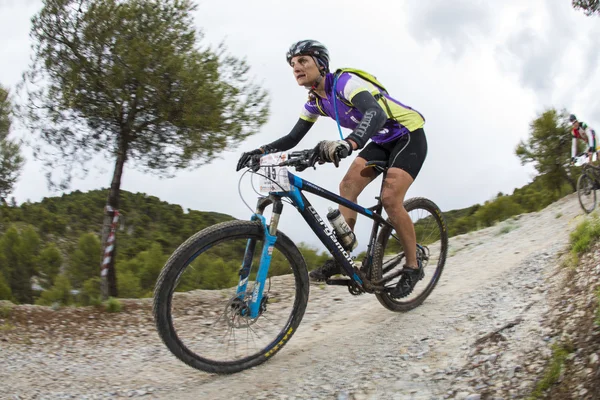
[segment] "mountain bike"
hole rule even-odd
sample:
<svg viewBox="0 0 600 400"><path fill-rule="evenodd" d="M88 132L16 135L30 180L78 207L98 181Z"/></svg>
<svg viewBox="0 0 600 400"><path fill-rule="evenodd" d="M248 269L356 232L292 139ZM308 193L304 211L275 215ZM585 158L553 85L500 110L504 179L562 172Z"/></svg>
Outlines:
<svg viewBox="0 0 600 400"><path fill-rule="evenodd" d="M589 160L586 154L579 154L576 158L576 166L583 166L582 173L577 181L577 190L579 202L582 208L586 213L590 213L595 209L597 200L596 197L596 190L600 188L600 167L592 165Z"/></svg>
<svg viewBox="0 0 600 400"><path fill-rule="evenodd" d="M309 281L306 261L297 245L278 228L285 201L295 207L335 260L343 267L343 276L327 280L325 284L346 286L351 295L374 294L382 305L391 311L404 312L419 306L431 293L440 279L446 259L448 240L446 222L439 208L430 200L423 198L410 198L403 205L412 218L417 236L417 256L423 265L425 276L408 296L399 295L396 289L400 278L404 254L398 237L390 221L382 216L381 189L373 207L363 207L292 174L287 168L294 167L298 171L314 166L312 149L297 152L270 154L260 159L260 169L251 161L248 171L263 177L261 188L267 195L260 195L250 221L235 220L216 224L193 235L173 253L162 270L155 287L153 312L158 333L169 350L184 363L203 371L222 374L235 373L267 361L283 347L297 330L306 309L309 295ZM360 268L338 240L333 229L324 221L305 196L305 191L351 209L373 221L370 238ZM371 161L366 166L374 168L386 178L387 161ZM206 287L216 280L222 279L220 286ZM264 211L271 206L268 224ZM216 264L223 274L211 272Z"/></svg>

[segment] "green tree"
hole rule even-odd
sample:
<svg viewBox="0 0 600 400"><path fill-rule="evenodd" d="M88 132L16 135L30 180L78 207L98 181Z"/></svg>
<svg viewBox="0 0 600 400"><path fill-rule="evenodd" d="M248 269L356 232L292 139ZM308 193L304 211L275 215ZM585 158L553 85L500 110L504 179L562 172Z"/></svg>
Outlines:
<svg viewBox="0 0 600 400"><path fill-rule="evenodd" d="M20 263L20 268L25 269L28 275L32 276L37 274L37 262L40 250L40 238L35 229L32 225L28 225L25 229L23 229L20 235L21 236L20 251L21 256Z"/></svg>
<svg viewBox="0 0 600 400"><path fill-rule="evenodd" d="M11 226L5 233L0 240L0 254L3 254L0 258L0 271L5 277L14 297L18 302L25 303L31 303L33 299L31 285L32 271L24 261L28 258L23 252L26 247L23 243L21 236L15 227Z"/></svg>
<svg viewBox="0 0 600 400"><path fill-rule="evenodd" d="M555 191L561 191L563 184L569 182L574 192L576 188L576 183L572 176L571 167L565 167L570 157L571 140L566 111L559 112L554 109L548 109L531 122L529 138L525 141L521 141L515 150L523 165L532 163L537 171L542 175L547 187Z"/></svg>
<svg viewBox="0 0 600 400"><path fill-rule="evenodd" d="M101 246L99 238L94 233L88 233L82 235L79 239L77 247L71 254L67 270L68 277L74 288L81 288L84 282L93 277L99 276L100 272Z"/></svg>
<svg viewBox="0 0 600 400"><path fill-rule="evenodd" d="M38 135L33 143L35 154L46 162L50 176L49 182L56 181L51 171L64 170L66 176L58 183L63 187L68 186L74 166L85 165L93 155L103 154L116 162L107 203L114 209L119 209L119 196L123 167L128 160L137 168L169 177L176 169L199 166L213 160L219 153L255 133L268 119L267 93L249 80L249 67L244 61L227 54L223 45L215 49L199 45L203 36L194 27L193 15L196 7L191 0L45 0L43 9L32 18L33 62L23 81L28 84L29 103L37 105L26 110L25 120L31 131ZM109 295L116 296L117 288L113 256L109 271ZM44 86L35 85L41 81L46 82Z"/></svg>
<svg viewBox="0 0 600 400"><path fill-rule="evenodd" d="M53 243L48 243L42 250L38 259L38 271L40 286L45 289L49 289L53 286L55 278L59 274L62 263L62 256L57 246Z"/></svg>
<svg viewBox="0 0 600 400"><path fill-rule="evenodd" d="M326 260L331 257L327 252L323 251L319 254L318 249L305 243L302 242L298 244L298 248L302 254L309 270L314 269L323 265ZM291 270L289 268L289 261L287 264L287 273L291 273ZM357 257L358 261L362 261L362 257Z"/></svg>
<svg viewBox="0 0 600 400"><path fill-rule="evenodd" d="M146 292L151 292L155 285L158 277L169 256L164 255L162 248L159 243L154 243L147 253L142 269L139 274L141 287Z"/></svg>
<svg viewBox="0 0 600 400"><path fill-rule="evenodd" d="M24 164L24 160L20 153L20 145L14 141L9 140L8 136L10 132L12 108L8 91L0 85L0 200L5 203L7 197L12 191Z"/></svg>
<svg viewBox="0 0 600 400"><path fill-rule="evenodd" d="M495 198L493 201L487 202L474 213L474 218L485 226L491 226L496 222L504 220L514 215L517 215L523 212L523 208L513 200L512 196L503 196Z"/></svg>
<svg viewBox="0 0 600 400"><path fill-rule="evenodd" d="M1 271L0 273L0 300L12 300L12 292L9 286L7 281Z"/></svg>
<svg viewBox="0 0 600 400"><path fill-rule="evenodd" d="M468 232L475 228L476 220L474 217L464 216L466 217L461 217L457 219L451 224L449 224L451 232L452 232L451 236L463 234Z"/></svg>
<svg viewBox="0 0 600 400"><path fill-rule="evenodd" d="M575 9L583 10L586 15L589 16L596 14L600 15L600 0L572 0L572 4Z"/></svg>
<svg viewBox="0 0 600 400"><path fill-rule="evenodd" d="M124 271L118 270L118 287L119 293L121 298L137 298L141 296L142 290L140 283L140 278L130 271Z"/></svg>
<svg viewBox="0 0 600 400"><path fill-rule="evenodd" d="M101 303L100 282L100 277L96 276L85 281L82 289L79 296L79 300L82 305L88 305L99 304Z"/></svg>
<svg viewBox="0 0 600 400"><path fill-rule="evenodd" d="M63 274L56 276L55 282L52 288L43 292L40 297L36 302L36 304L41 305L51 305L57 303L64 305L70 305L73 301L73 296L71 292L72 288L68 278Z"/></svg>
<svg viewBox="0 0 600 400"><path fill-rule="evenodd" d="M237 272L239 271L239 261L232 261L234 260L227 261L221 258L217 258L212 260L206 260L206 263L202 267L201 274L203 283L201 287L203 289L210 289L208 290L227 288L233 287L237 284L238 278Z"/></svg>

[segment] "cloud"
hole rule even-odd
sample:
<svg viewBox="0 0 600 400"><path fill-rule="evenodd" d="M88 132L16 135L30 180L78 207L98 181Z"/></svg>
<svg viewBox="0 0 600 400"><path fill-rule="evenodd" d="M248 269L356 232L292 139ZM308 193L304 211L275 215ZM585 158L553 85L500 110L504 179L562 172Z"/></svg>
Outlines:
<svg viewBox="0 0 600 400"><path fill-rule="evenodd" d="M414 39L422 43L433 40L438 41L443 48L443 52L451 57L456 61L464 54L466 50L478 36L486 36L491 33L493 9L489 2L460 0L456 1L437 0L432 1L409 0L409 7L410 14L408 29Z"/></svg>
<svg viewBox="0 0 600 400"><path fill-rule="evenodd" d="M523 85L542 92L548 91L552 86L552 78L559 60L555 52L555 48L549 45L550 40L543 37L531 29L526 28L511 36L507 42L505 48L516 60L518 67L518 72L519 78Z"/></svg>
<svg viewBox="0 0 600 400"><path fill-rule="evenodd" d="M581 81L584 85L592 79L594 75L599 72L600 52L598 48L598 39L600 36L600 25L598 25L593 28L591 32L587 37L587 44L582 44L579 48L579 41L574 41L573 45L576 49L577 56L572 61L576 63L582 63L583 67L581 75Z"/></svg>
<svg viewBox="0 0 600 400"><path fill-rule="evenodd" d="M557 78L569 67L567 58L569 49L577 40L577 31L574 27L576 22L582 20L575 18L567 2L548 1L544 3L531 3L527 9L521 11L517 17L511 29L507 29L508 34L504 42L497 47L496 55L507 72L516 74L523 86L534 90L541 99L548 99L551 95L555 86Z"/></svg>

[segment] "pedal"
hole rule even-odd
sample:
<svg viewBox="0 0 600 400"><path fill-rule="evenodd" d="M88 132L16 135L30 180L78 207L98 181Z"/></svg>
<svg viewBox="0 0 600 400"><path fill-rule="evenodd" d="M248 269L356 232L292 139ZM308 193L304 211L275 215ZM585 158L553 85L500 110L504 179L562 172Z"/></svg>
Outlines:
<svg viewBox="0 0 600 400"><path fill-rule="evenodd" d="M351 279L345 278L340 278L336 279L329 279L324 282L328 285L341 286L347 286L352 282Z"/></svg>

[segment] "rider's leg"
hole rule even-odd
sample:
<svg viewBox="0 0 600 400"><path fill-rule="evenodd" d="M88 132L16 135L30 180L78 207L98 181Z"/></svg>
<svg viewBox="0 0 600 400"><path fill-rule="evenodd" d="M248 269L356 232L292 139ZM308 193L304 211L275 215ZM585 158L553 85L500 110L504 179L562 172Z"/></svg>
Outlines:
<svg viewBox="0 0 600 400"><path fill-rule="evenodd" d="M403 204L407 191L419 173L427 154L427 141L423 129L418 129L399 139L391 153L387 175L383 185L382 196L382 203L398 235L406 257L406 266L410 268L417 268L416 247L416 237L413 223Z"/></svg>
<svg viewBox="0 0 600 400"><path fill-rule="evenodd" d="M354 160L345 176L340 184L340 195L345 198L356 203L359 195L367 185L375 179L377 175L373 168L365 168L366 158L362 157L363 153L367 153L367 157L381 153L382 149L377 149L376 143L369 143L356 159ZM314 281L324 281L328 279L332 276L341 273L341 267L334 259L329 259L320 267L309 272L310 279ZM356 212L340 206L340 211L352 230L356 222ZM377 159L384 160L390 156L384 152Z"/></svg>
<svg viewBox="0 0 600 400"><path fill-rule="evenodd" d="M382 198L383 206L389 217L397 233L404 250L406 258L406 266L410 268L417 268L416 247L416 236L413 223L403 204L405 196L410 186L414 180L409 173L399 168L389 168L383 185Z"/></svg>
<svg viewBox="0 0 600 400"><path fill-rule="evenodd" d="M416 237L413 223L403 204L406 192L418 174L426 157L427 151L427 142L423 129L417 129L399 140L391 155L388 169L382 192L382 203L397 233L404 250L406 262L399 280L392 293L393 297L404 297L410 294L419 280L423 278L422 264L418 261L416 251Z"/></svg>
<svg viewBox="0 0 600 400"><path fill-rule="evenodd" d="M375 179L377 175L373 168L366 168L367 159L357 156L339 185L340 195L350 201L357 203L358 197L365 187ZM340 205L339 210L352 230L354 228L357 216L357 212Z"/></svg>

